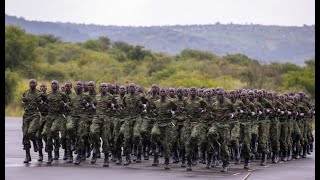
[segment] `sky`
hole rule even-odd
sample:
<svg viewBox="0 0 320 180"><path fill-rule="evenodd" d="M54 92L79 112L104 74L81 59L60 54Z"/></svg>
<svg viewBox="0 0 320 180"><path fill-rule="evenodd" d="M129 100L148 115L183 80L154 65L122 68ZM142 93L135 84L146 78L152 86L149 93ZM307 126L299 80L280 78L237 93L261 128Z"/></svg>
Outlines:
<svg viewBox="0 0 320 180"><path fill-rule="evenodd" d="M5 14L23 17L28 20L32 20L56 22L68 22L90 24L133 26L173 25L209 24L214 24L218 22L225 24L233 23L234 24L251 24L273 25L292 26L315 25L315 0L5 0Z"/></svg>

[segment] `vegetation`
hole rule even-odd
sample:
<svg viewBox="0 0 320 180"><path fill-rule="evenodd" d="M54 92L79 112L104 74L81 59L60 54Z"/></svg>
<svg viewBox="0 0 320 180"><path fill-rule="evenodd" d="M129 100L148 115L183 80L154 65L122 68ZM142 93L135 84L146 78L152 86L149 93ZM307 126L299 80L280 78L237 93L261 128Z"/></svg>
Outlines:
<svg viewBox="0 0 320 180"><path fill-rule="evenodd" d="M302 90L306 92L313 98L315 94L315 59L305 61L305 66L299 66L289 63L278 63L262 64L258 61L242 54L232 54L224 56L219 56L207 51L202 51L190 49L185 49L175 56L162 53L157 53L144 49L144 47L131 45L124 42L113 42L107 37L103 36L95 40L91 39L81 43L76 43L64 42L59 38L52 35L34 35L26 33L24 29L11 25L6 25L5 30L5 93L6 115L20 115L21 111L20 106L22 93L28 89L28 80L31 78L37 78L39 84L43 82L49 83L51 80L55 79L62 83L69 81L74 82L78 80L85 81L93 80L98 84L102 82L117 83L122 85L126 85L131 82L141 85L146 88L155 83L162 87L195 86L215 87L220 86L228 90L236 88L263 88L279 92L296 91Z"/></svg>

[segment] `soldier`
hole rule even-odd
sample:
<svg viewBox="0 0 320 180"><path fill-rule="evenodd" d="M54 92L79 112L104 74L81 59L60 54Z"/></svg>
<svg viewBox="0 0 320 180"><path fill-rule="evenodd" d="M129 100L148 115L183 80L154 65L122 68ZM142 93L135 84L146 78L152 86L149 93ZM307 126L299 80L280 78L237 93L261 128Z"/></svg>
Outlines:
<svg viewBox="0 0 320 180"><path fill-rule="evenodd" d="M111 134L110 128L111 126L111 121L110 116L112 112L112 104L115 104L115 100L113 96L114 95L107 94L107 84L105 83L101 83L99 89L100 89L100 93L95 97L96 101L92 104L96 104L96 114L93 119L92 123L90 127L90 136L92 141L93 147L93 152L92 159L91 163L93 164L96 162L97 158L97 149L99 148L98 144L101 136L102 140L103 140L103 144L104 162L103 167L108 167L109 165L108 153L109 149L109 138Z"/></svg>
<svg viewBox="0 0 320 180"><path fill-rule="evenodd" d="M255 119L257 114L257 112L255 106L252 102L247 99L247 94L245 91L241 92L240 97L241 101L238 101L235 106L236 106L238 112L237 115L240 122L241 134L241 139L240 137L242 144L242 153L244 160L245 164L244 165L244 169L248 169L249 167L251 148L250 150L251 136L251 131L252 125L251 127L252 120L250 119ZM250 96L252 96L253 92L254 91L249 91Z"/></svg>
<svg viewBox="0 0 320 180"><path fill-rule="evenodd" d="M46 83L42 83L40 86L41 95L40 96L41 100L40 101L40 105L38 106L40 113L41 116L40 119L39 129L37 133L38 141L39 158L38 161L41 162L43 161L43 155L42 151L43 147L43 143L42 140L44 140L46 144L46 141L47 139L41 135L41 131L42 132L46 122L46 118L48 114L48 107L49 109L47 102L46 96L47 94L46 89L47 91L47 85Z"/></svg>
<svg viewBox="0 0 320 180"><path fill-rule="evenodd" d="M38 151L37 138L37 132L39 128L39 126L40 116L38 107L39 105L39 98L41 94L39 90L36 89L37 83L36 79L30 79L29 84L30 89L28 90L23 93L22 101L22 105L24 109L23 122L22 127L23 137L23 141L22 143L24 147L23 148L26 152L26 157L24 161L24 163L29 163L31 160L30 150L31 146L30 141L34 142L33 143L35 153L36 152Z"/></svg>
<svg viewBox="0 0 320 180"><path fill-rule="evenodd" d="M48 160L47 164L51 164L53 160L52 158L53 144L54 146L54 160L58 160L59 156L60 140L59 133L61 124L64 118L62 113L63 109L66 105L67 100L67 96L62 92L59 89L59 85L58 81L54 80L51 83L51 91L48 93L47 97L49 109L49 112L47 116L47 120L44 128L41 134L47 137L47 144L46 144L48 155Z"/></svg>
<svg viewBox="0 0 320 180"><path fill-rule="evenodd" d="M85 157L88 158L91 156L91 151L92 149L90 135L90 127L92 123L93 117L94 117L96 113L96 108L95 110L96 104L96 99L95 101L96 94L97 94L95 89L96 87L94 82L93 81L89 81L88 84L88 94L92 102L92 104L86 109L87 111L87 118L88 118L85 125L85 134L87 134L83 137L85 138L84 141L86 148L86 155L81 157L83 157L82 161L83 160L85 160Z"/></svg>
<svg viewBox="0 0 320 180"><path fill-rule="evenodd" d="M192 171L192 160L196 162L193 156L195 152L195 148L198 148L199 135L199 131L198 127L200 123L199 119L201 115L201 111L205 108L206 104L200 97L197 97L197 90L195 87L191 87L189 97L186 102L186 113L187 119L185 122L185 132L186 147L187 167L187 171Z"/></svg>
<svg viewBox="0 0 320 180"><path fill-rule="evenodd" d="M67 125L66 123L67 131L67 141L68 147L70 147L68 155L69 155L68 162L72 163L73 162L72 151L76 146L77 155L76 160L73 164L78 165L81 163L82 156L86 155L85 154L84 136L86 135L85 132L85 124L87 120L86 107L87 109L90 105L91 101L90 97L86 94L83 93L83 83L79 81L77 81L75 88L74 86L75 92L76 93L72 93L69 97L68 108L69 106L71 116L67 116Z"/></svg>
<svg viewBox="0 0 320 180"><path fill-rule="evenodd" d="M223 163L221 172L227 172L229 167L229 161L230 157L229 154L228 147L230 136L230 129L229 120L233 118L234 117L235 109L233 105L224 97L224 93L222 88L220 88L219 92L218 90L217 102L213 103L212 108L213 115L214 117L214 121L216 121L209 130L208 135L208 137L211 142L216 147L220 145L221 147L221 159ZM217 152L217 149L214 150Z"/></svg>
<svg viewBox="0 0 320 180"><path fill-rule="evenodd" d="M172 108L174 107L174 103L172 101L168 101L166 97L167 95L165 88L161 88L160 91L160 96L161 98L155 102L156 107L153 111L156 117L156 121L151 131L151 135L153 142L154 140L153 145L154 159L153 166L158 165L159 161L158 160L158 154L155 149L156 147L154 146L158 145L159 148L160 146L160 141L164 148L165 165L164 169L170 169L169 163L170 159L171 145L171 139L173 124L171 119L172 117Z"/></svg>
<svg viewBox="0 0 320 180"><path fill-rule="evenodd" d="M235 164L239 164L240 162L240 147L239 143L240 135L240 126L238 118L233 118L231 122L230 123L230 135L231 133L230 141L230 145L234 151L235 163ZM236 104L237 102L236 95L237 95L235 90L231 90L229 93L229 97L230 101L232 104Z"/></svg>
<svg viewBox="0 0 320 180"><path fill-rule="evenodd" d="M65 106L65 108L63 112L64 116L63 120L61 124L60 130L61 136L61 143L63 150L64 148L64 153L63 160L67 160L68 159L68 155L67 138L67 127L66 129L67 119L69 115L70 117L70 112L67 106ZM66 82L63 87L64 87L64 92L67 97L67 103L70 102L70 96L72 93L72 83L70 82Z"/></svg>

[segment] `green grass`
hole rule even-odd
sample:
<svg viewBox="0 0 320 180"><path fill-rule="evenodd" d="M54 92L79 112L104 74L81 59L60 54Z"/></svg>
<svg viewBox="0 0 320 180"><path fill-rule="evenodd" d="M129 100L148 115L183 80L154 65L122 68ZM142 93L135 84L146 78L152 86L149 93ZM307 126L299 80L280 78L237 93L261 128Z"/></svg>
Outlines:
<svg viewBox="0 0 320 180"><path fill-rule="evenodd" d="M7 105L5 108L5 116L8 117L22 117L23 113L23 111L21 107L10 104L11 105Z"/></svg>

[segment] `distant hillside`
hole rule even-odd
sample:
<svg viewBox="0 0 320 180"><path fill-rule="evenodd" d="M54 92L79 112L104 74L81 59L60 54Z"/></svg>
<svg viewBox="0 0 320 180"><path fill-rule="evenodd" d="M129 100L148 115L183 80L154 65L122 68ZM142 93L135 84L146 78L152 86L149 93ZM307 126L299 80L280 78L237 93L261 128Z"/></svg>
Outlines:
<svg viewBox="0 0 320 180"><path fill-rule="evenodd" d="M28 33L37 34L52 34L59 37L64 41L77 42L82 42L91 39L96 39L101 36L107 36L113 41L123 41L135 45L140 45L153 51L161 52L165 52L169 54L176 54L187 48L208 51L218 55L241 53L258 60L263 63L267 63L271 61L286 62L302 65L306 59L314 58L315 54L315 26L294 27L274 26L252 25L221 24L207 25L187 25L165 26L139 27L90 25L69 23L30 21L22 18L6 15L5 18L5 23L18 25L25 29Z"/></svg>

